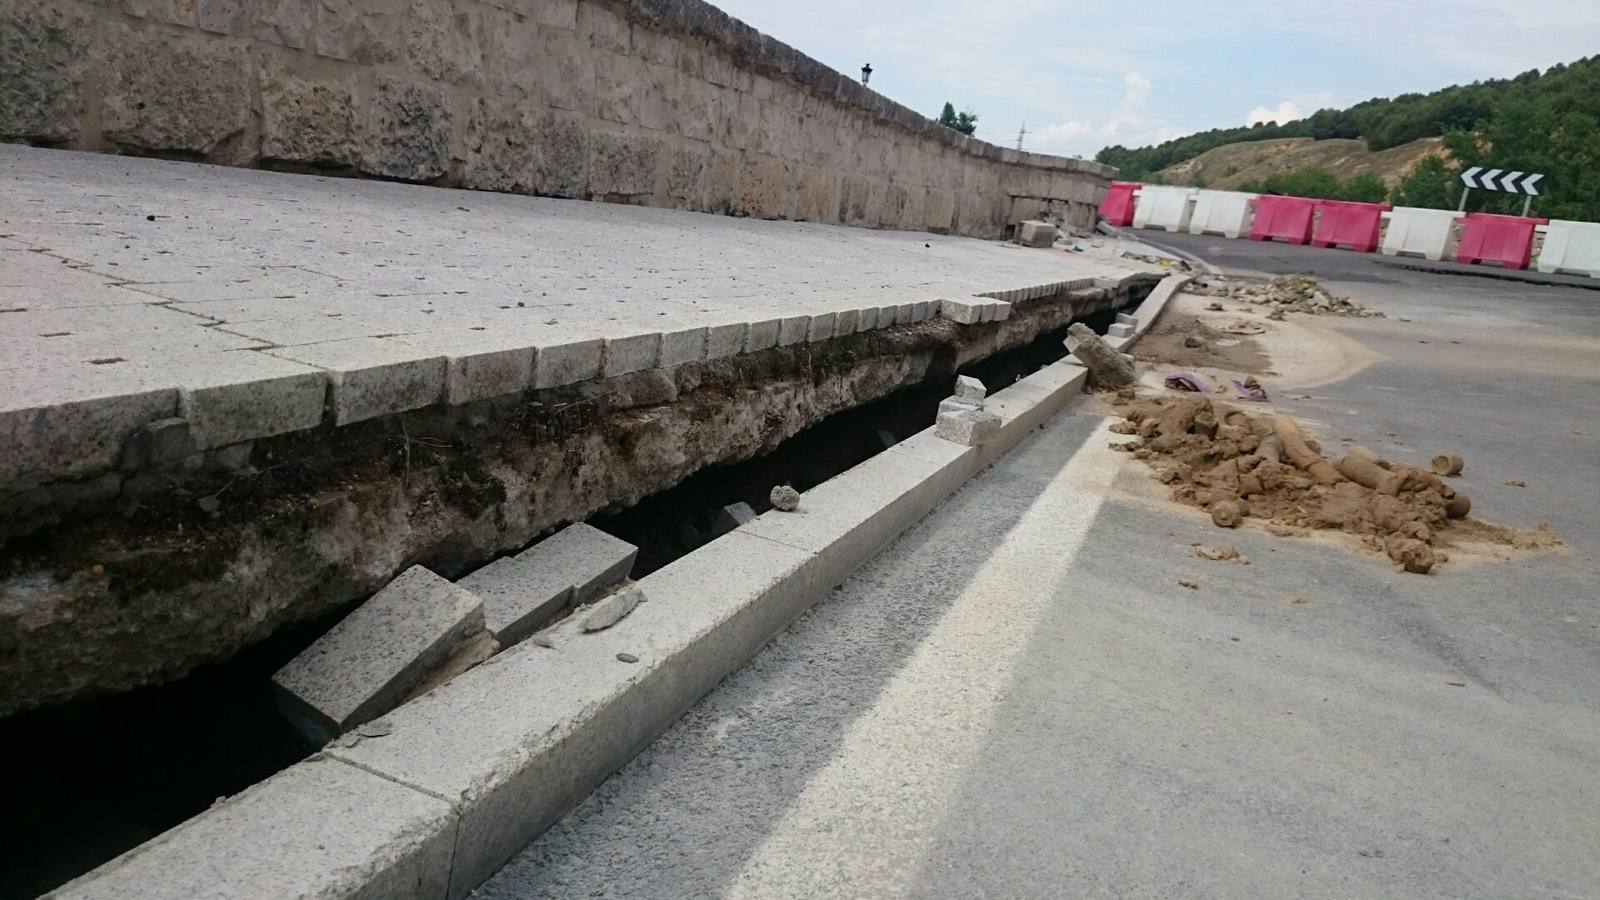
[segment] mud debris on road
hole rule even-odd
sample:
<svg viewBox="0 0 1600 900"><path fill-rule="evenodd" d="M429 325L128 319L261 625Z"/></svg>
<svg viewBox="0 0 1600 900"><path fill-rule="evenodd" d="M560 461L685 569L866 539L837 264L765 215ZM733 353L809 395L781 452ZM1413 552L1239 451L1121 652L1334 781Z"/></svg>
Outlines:
<svg viewBox="0 0 1600 900"><path fill-rule="evenodd" d="M1353 298L1335 296L1316 278L1307 274L1289 274L1266 280L1235 277L1212 276L1191 282L1186 290L1191 293L1226 298L1257 305L1270 307L1269 317L1282 318L1281 313L1294 312L1315 315L1355 317L1384 317L1384 313L1369 308L1362 302Z"/></svg>

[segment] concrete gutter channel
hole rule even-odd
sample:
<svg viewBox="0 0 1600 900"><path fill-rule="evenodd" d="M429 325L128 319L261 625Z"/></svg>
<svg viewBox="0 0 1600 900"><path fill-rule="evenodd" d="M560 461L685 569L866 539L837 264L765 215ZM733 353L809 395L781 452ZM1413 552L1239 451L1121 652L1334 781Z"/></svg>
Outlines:
<svg viewBox="0 0 1600 900"><path fill-rule="evenodd" d="M1068 404L1083 388L1088 373L1069 356L990 396L985 407L1003 420L999 435L976 447L941 440L930 427L804 493L797 512L771 511L639 580L646 601L611 629L585 634L572 617L543 632L551 648L525 641L389 714L382 737L347 737L60 888L51 897L462 897L631 759L716 685L854 571L991 462ZM1127 336L1111 338L1123 350L1149 329L1186 278L1171 275L1132 313Z"/></svg>

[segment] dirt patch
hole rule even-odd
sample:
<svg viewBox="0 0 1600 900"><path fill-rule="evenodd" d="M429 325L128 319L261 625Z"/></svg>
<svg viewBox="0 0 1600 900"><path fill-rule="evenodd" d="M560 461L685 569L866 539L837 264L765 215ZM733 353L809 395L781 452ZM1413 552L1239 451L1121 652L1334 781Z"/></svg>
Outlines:
<svg viewBox="0 0 1600 900"><path fill-rule="evenodd" d="M1471 500L1440 477L1420 468L1390 462L1355 446L1333 461L1322 456L1318 443L1305 435L1291 417L1255 414L1201 397L1148 397L1126 389L1109 398L1112 411L1124 419L1110 429L1131 439L1110 444L1146 462L1177 502L1208 511L1217 527L1232 528L1253 520L1281 537L1333 531L1355 536L1363 549L1387 556L1399 570L1424 574L1450 559L1444 548L1484 545L1531 551L1551 549L1561 542L1544 526L1533 532L1467 518Z"/></svg>
<svg viewBox="0 0 1600 900"><path fill-rule="evenodd" d="M1317 315L1368 318L1384 317L1384 313L1368 308L1361 300L1334 295L1315 277L1305 274L1289 274L1265 280L1214 276L1191 282L1187 289L1191 293L1228 299L1268 308L1268 318L1281 320L1289 312Z"/></svg>
<svg viewBox="0 0 1600 900"><path fill-rule="evenodd" d="M1264 374L1271 370L1271 361L1261 343L1249 336L1232 333L1213 327L1196 315L1163 316L1159 324L1134 345L1134 356L1136 360L1165 368L1169 367L1189 370L1209 368L1247 374Z"/></svg>

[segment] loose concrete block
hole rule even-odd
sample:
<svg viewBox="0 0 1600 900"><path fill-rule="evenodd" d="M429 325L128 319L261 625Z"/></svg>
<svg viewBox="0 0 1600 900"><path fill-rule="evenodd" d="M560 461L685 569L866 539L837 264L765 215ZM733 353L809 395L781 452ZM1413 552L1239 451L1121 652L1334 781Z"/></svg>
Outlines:
<svg viewBox="0 0 1600 900"><path fill-rule="evenodd" d="M1125 323L1117 322L1108 327L1107 334L1109 337L1120 338L1126 338L1132 336L1133 332L1133 326Z"/></svg>
<svg viewBox="0 0 1600 900"><path fill-rule="evenodd" d="M999 434L1002 421L997 415L984 410L970 409L971 410L943 412L936 419L936 433L940 438L966 446L975 446L985 443Z"/></svg>
<svg viewBox="0 0 1600 900"><path fill-rule="evenodd" d="M703 327L663 332L662 337L660 364L663 368L699 361L706 358L707 346L707 329Z"/></svg>
<svg viewBox="0 0 1600 900"><path fill-rule="evenodd" d="M402 338L405 342L419 348L419 354L442 354L446 361L445 402L453 405L524 392L531 383L535 351L524 338L485 331L455 330L447 332L433 332Z"/></svg>
<svg viewBox="0 0 1600 900"><path fill-rule="evenodd" d="M836 315L830 312L813 315L810 321L806 337L806 341L813 342L831 339L834 335Z"/></svg>
<svg viewBox="0 0 1600 900"><path fill-rule="evenodd" d="M467 636L459 643L442 664L426 675L418 685L410 691L403 702L408 702L427 693L494 656L501 648L499 642L486 629Z"/></svg>
<svg viewBox="0 0 1600 900"><path fill-rule="evenodd" d="M604 377L613 377L660 366L662 337L661 332L639 332L633 334L609 336L603 339L603 360L600 374Z"/></svg>
<svg viewBox="0 0 1600 900"><path fill-rule="evenodd" d="M730 324L710 326L706 332L706 359L718 359L739 354L745 349L749 327L749 323L730 323Z"/></svg>
<svg viewBox="0 0 1600 900"><path fill-rule="evenodd" d="M987 389L982 381L970 376L957 376L954 394L956 398L968 401L980 405L987 395Z"/></svg>
<svg viewBox="0 0 1600 900"><path fill-rule="evenodd" d="M1031 220L1022 222L1017 229L1017 241L1025 246L1037 248L1047 248L1053 245L1056 234L1056 229L1052 224L1041 221Z"/></svg>
<svg viewBox="0 0 1600 900"><path fill-rule="evenodd" d="M537 346L534 362L533 387L538 390L591 380L600 376L603 354L602 340L598 338L588 339L568 339Z"/></svg>
<svg viewBox="0 0 1600 900"><path fill-rule="evenodd" d="M834 326L834 336L844 336L852 334L859 330L859 310L842 310L835 313Z"/></svg>
<svg viewBox="0 0 1600 900"><path fill-rule="evenodd" d="M397 338L359 338L271 350L269 354L327 370L336 424L341 425L431 405L444 397L446 362L443 355L433 355Z"/></svg>
<svg viewBox="0 0 1600 900"><path fill-rule="evenodd" d="M134 897L171 900L202 897L236 899L266 897L444 897L448 889L457 817L448 802L334 759L314 756L210 807L206 811L60 888L51 897L112 900Z"/></svg>
<svg viewBox="0 0 1600 900"><path fill-rule="evenodd" d="M1115 322L1119 324L1125 324L1131 326L1137 326L1137 320L1132 316L1126 313L1118 312L1115 317Z"/></svg>
<svg viewBox="0 0 1600 900"><path fill-rule="evenodd" d="M948 412L963 412L975 409L981 408L982 404L956 397L949 397L940 401L936 414L941 415Z"/></svg>
<svg viewBox="0 0 1600 900"><path fill-rule="evenodd" d="M453 894L460 897L567 812L707 692L819 598L807 552L738 531L677 560L638 582L649 599L613 628L584 635L573 620L560 624L551 635L559 653L528 644L502 652L491 665L481 666L386 717L395 731L387 737L329 750L331 756L454 801L461 813L451 882ZM639 661L627 666L616 661L616 653L630 654Z"/></svg>
<svg viewBox="0 0 1600 900"><path fill-rule="evenodd" d="M478 597L420 566L413 565L272 676L282 710L301 731L316 740L325 741L391 710L432 670L439 666L465 637L484 628L484 608Z"/></svg>
<svg viewBox="0 0 1600 900"><path fill-rule="evenodd" d="M983 301L969 300L944 299L940 301L939 314L944 317L958 324L969 325L978 324L982 321L983 309Z"/></svg>
<svg viewBox="0 0 1600 900"><path fill-rule="evenodd" d="M505 647L525 639L567 605L583 603L627 577L636 558L638 548L581 522L566 528L517 555L496 561L459 580L459 586L483 598L486 626Z"/></svg>
<svg viewBox="0 0 1600 900"><path fill-rule="evenodd" d="M718 514L713 531L718 535L725 534L755 519L757 515L750 505L741 501L722 507Z"/></svg>
<svg viewBox="0 0 1600 900"><path fill-rule="evenodd" d="M777 346L788 346L806 341L809 330L811 316L802 315L782 318L777 342Z"/></svg>
<svg viewBox="0 0 1600 900"><path fill-rule="evenodd" d="M749 322L745 346L745 353L757 352L777 346L780 334L781 320L777 319L766 319Z"/></svg>
<svg viewBox="0 0 1600 900"><path fill-rule="evenodd" d="M597 601L580 617L579 626L583 632L590 633L607 629L619 622L636 608L645 598L643 592L634 585L625 587Z"/></svg>

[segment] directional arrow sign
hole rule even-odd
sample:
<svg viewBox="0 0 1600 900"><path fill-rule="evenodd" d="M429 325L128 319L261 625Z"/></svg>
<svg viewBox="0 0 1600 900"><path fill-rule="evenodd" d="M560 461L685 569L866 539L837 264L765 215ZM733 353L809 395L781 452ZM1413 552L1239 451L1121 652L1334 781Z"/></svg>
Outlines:
<svg viewBox="0 0 1600 900"><path fill-rule="evenodd" d="M1462 172L1460 178L1464 185L1469 188L1477 188L1533 196L1540 195L1543 174L1478 167L1469 167Z"/></svg>

